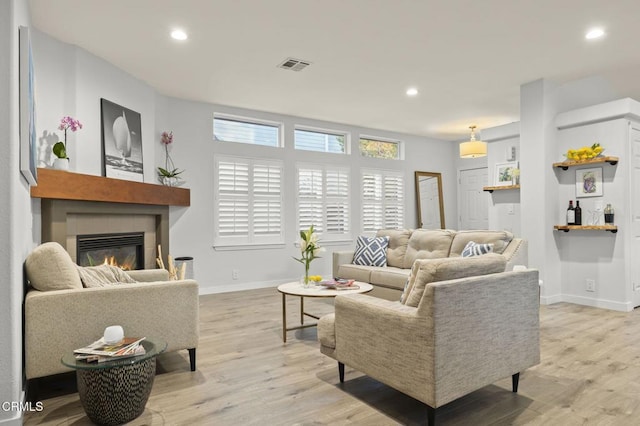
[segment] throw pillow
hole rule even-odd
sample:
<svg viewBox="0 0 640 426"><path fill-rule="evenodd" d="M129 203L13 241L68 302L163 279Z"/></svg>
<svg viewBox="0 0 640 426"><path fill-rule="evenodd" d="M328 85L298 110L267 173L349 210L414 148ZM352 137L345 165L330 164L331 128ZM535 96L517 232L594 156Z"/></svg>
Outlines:
<svg viewBox="0 0 640 426"><path fill-rule="evenodd" d="M353 264L364 266L372 266L387 267L387 262L386 252L389 241L389 236L379 237L374 237L358 236L356 243L356 248L354 253Z"/></svg>
<svg viewBox="0 0 640 426"><path fill-rule="evenodd" d="M100 266L86 267L77 267L79 275L83 285L87 288L112 286L129 283L137 283L127 273L118 267L109 265L98 265Z"/></svg>
<svg viewBox="0 0 640 426"><path fill-rule="evenodd" d="M461 257L469 257L483 255L494 251L493 250L494 244L480 244L473 241L469 241L466 245L462 252Z"/></svg>
<svg viewBox="0 0 640 426"><path fill-rule="evenodd" d="M47 291L69 289L81 289L82 285L76 269L75 264L68 253L59 243L53 242L46 242L37 247L30 253L25 261L25 267L27 278L34 289L41 291Z"/></svg>

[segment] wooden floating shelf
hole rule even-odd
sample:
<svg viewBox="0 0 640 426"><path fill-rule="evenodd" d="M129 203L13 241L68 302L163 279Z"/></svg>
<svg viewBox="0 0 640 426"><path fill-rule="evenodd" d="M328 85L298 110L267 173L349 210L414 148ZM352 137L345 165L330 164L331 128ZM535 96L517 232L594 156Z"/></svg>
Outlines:
<svg viewBox="0 0 640 426"><path fill-rule="evenodd" d="M555 225L554 229L559 231L568 232L571 230L577 230L598 231L608 231L613 233L617 233L618 229L616 225Z"/></svg>
<svg viewBox="0 0 640 426"><path fill-rule="evenodd" d="M517 185L501 186L489 186L483 187L483 191L485 191L491 193L494 191L507 190L513 190L520 189L520 185L518 183Z"/></svg>
<svg viewBox="0 0 640 426"><path fill-rule="evenodd" d="M190 206L190 189L171 187L156 184L152 184L77 173L43 168L38 168L37 172L38 180L37 186L31 187L31 198L91 201L154 205L179 206Z"/></svg>
<svg viewBox="0 0 640 426"><path fill-rule="evenodd" d="M618 157L610 156L606 156L604 157L597 157L593 159L577 161L572 160L568 161L553 163L553 168L561 168L562 170L566 170L570 167L580 166L592 164L603 163L608 163L612 165L616 165L620 159Z"/></svg>

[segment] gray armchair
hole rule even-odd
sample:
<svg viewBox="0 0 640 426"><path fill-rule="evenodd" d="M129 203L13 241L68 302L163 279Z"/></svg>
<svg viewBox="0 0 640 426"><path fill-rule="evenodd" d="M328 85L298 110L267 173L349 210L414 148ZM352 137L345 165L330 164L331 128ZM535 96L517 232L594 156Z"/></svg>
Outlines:
<svg viewBox="0 0 640 426"><path fill-rule="evenodd" d="M517 392L519 372L539 363L539 303L538 272L534 270L515 272L492 273L490 267L483 270L487 275L458 278L465 268L442 259L416 261L413 267L408 287L420 287L423 292L416 307L364 295L341 295L335 298L335 313L320 318L318 331L321 352L338 361L340 381L344 381L344 365L354 368L428 405L429 424L434 425L436 409L473 391L512 375L513 391ZM427 277L445 278L436 282L426 282ZM505 265L494 264L497 270ZM446 279L447 275L452 275L454 279ZM482 262L494 262L490 259Z"/></svg>

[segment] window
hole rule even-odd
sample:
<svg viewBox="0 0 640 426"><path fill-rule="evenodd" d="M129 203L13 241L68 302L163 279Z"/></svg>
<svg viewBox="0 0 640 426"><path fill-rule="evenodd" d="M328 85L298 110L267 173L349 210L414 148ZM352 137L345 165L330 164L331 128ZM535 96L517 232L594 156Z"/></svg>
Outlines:
<svg viewBox="0 0 640 426"><path fill-rule="evenodd" d="M224 246L229 245L273 244L283 243L282 219L283 201L282 193L283 169L282 162L278 161L225 157L216 158L215 167L216 184L215 203L215 234L214 245Z"/></svg>
<svg viewBox="0 0 640 426"><path fill-rule="evenodd" d="M362 175L362 207L363 211L362 216L363 232L375 232L380 229L400 229L404 227L404 179L403 172L374 170L363 170Z"/></svg>
<svg viewBox="0 0 640 426"><path fill-rule="evenodd" d="M280 139L281 130L282 124L228 116L217 115L214 115L213 126L214 140L218 141L244 143L251 144L275 147L281 146Z"/></svg>
<svg viewBox="0 0 640 426"><path fill-rule="evenodd" d="M393 159L397 160L400 159L400 142L396 141L386 141L362 137L359 141L359 148L361 156L366 157L385 159Z"/></svg>
<svg viewBox="0 0 640 426"><path fill-rule="evenodd" d="M297 128L295 131L295 149L302 150L315 151L331 153L339 153L343 154L347 152L346 150L348 135L349 134L337 132L330 132L319 130L307 130Z"/></svg>
<svg viewBox="0 0 640 426"><path fill-rule="evenodd" d="M317 165L299 165L297 170L298 198L298 230L306 230L313 224L320 237L325 241L336 240L344 240L350 232L349 197L349 170L345 168L339 168Z"/></svg>

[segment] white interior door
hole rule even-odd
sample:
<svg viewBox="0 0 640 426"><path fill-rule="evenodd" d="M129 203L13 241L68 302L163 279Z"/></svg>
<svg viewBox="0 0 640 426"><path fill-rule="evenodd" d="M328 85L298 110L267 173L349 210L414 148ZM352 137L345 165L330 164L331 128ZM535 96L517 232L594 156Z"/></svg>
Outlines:
<svg viewBox="0 0 640 426"><path fill-rule="evenodd" d="M487 185L488 179L488 168L483 168L460 170L459 188L459 210L460 214L459 221L459 230L480 229L488 229L488 202L489 194L484 192L482 188Z"/></svg>
<svg viewBox="0 0 640 426"><path fill-rule="evenodd" d="M631 224L631 248L630 252L636 254L640 253L640 129L633 126L630 129L631 170L631 212L630 216ZM637 289L640 285L640 263L628 260L632 259L627 254L627 263L629 266L630 277L634 287L633 297L634 307L640 306L640 290ZM614 216L614 224L617 217L618 216Z"/></svg>

